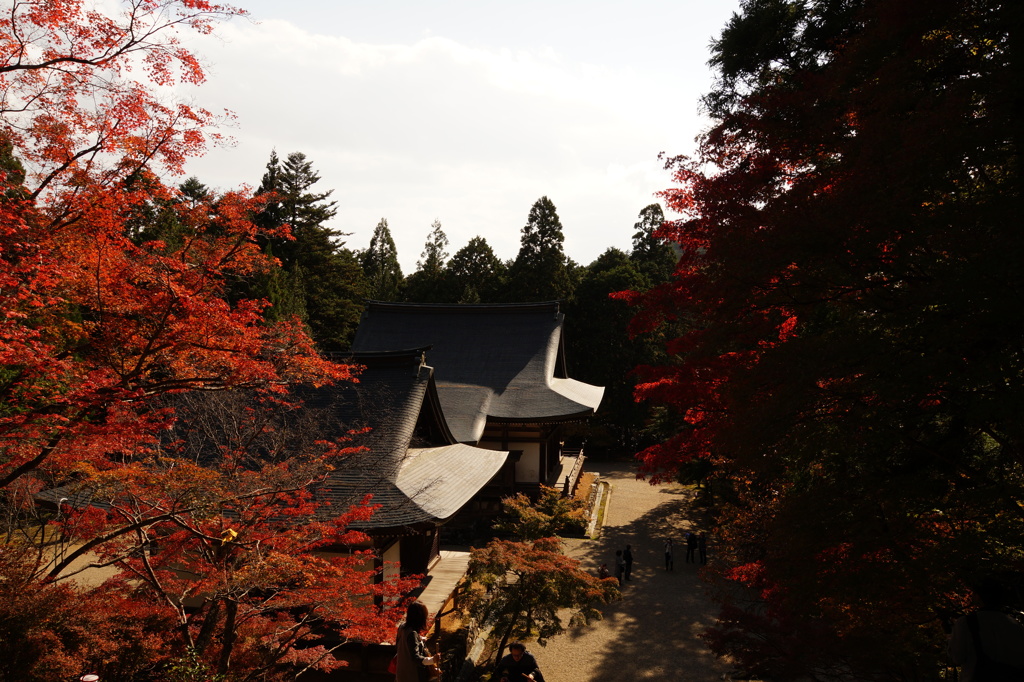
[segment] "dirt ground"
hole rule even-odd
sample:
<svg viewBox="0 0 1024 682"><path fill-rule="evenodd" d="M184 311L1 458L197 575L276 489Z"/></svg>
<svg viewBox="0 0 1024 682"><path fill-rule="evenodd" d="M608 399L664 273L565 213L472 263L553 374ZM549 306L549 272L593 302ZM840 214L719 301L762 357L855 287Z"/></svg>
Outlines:
<svg viewBox="0 0 1024 682"><path fill-rule="evenodd" d="M630 543L635 557L631 580L623 585L623 599L603 607L604 619L554 638L544 647L532 642L527 647L536 657L547 682L618 682L624 679L693 682L720 680L730 672L729 666L714 658L698 634L713 621L716 610L706 596L698 573L701 565L685 562L684 532L699 529L690 508L693 491L676 483L656 486L637 480L629 463L588 463L587 467L611 485L603 526L598 539L567 539L567 553L581 560L586 567L595 571L603 561L614 571L615 551ZM666 571L664 563L664 539L672 536L675 547L673 571ZM714 560L714 544L709 542L709 562Z"/></svg>

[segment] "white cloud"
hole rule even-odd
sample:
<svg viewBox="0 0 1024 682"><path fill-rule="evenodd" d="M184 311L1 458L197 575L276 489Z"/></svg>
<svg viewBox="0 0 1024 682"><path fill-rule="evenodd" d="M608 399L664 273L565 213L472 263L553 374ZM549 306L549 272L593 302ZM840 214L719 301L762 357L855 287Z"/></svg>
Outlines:
<svg viewBox="0 0 1024 682"><path fill-rule="evenodd" d="M646 73L634 67L580 62L548 46L531 49L470 45L432 34L407 44L370 44L301 29L286 21L269 19L258 24L240 21L221 27L218 39L204 39L196 45L211 67L209 82L195 94L202 106L235 110L240 119L235 148L215 150L188 169L208 184L223 188L258 183L272 147L281 155L302 150L323 177L317 188L334 189L339 211L334 227L352 233L349 246L363 248L380 216L388 218L404 270L413 269L433 220L440 219L455 251L477 234L484 235L501 258L513 258L518 248L519 233L532 203L543 194L554 200L565 228L567 253L586 264L610 246L629 249L635 215L671 182L657 160L658 151L688 152L700 127L696 99L704 82L688 89L664 83L664 74Z"/></svg>

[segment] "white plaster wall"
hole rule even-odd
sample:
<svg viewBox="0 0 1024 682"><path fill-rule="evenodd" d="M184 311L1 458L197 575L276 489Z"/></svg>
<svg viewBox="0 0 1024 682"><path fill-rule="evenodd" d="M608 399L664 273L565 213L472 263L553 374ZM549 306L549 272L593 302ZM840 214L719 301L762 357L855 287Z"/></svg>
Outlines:
<svg viewBox="0 0 1024 682"><path fill-rule="evenodd" d="M516 482L533 483L540 482L540 443L518 443L514 445L516 449L522 448L523 453L516 465Z"/></svg>
<svg viewBox="0 0 1024 682"><path fill-rule="evenodd" d="M400 556L400 539L388 547L383 554L384 567L383 574L385 580L397 579L400 574L400 568L399 564Z"/></svg>

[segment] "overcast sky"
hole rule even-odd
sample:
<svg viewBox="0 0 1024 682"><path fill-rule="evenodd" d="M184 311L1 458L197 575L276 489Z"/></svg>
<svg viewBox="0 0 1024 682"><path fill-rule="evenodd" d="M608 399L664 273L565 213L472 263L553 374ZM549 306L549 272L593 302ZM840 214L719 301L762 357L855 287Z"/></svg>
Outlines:
<svg viewBox="0 0 1024 682"><path fill-rule="evenodd" d="M453 253L476 235L484 236L501 259L514 258L530 206L544 194L555 203L563 225L568 256L586 265L611 245L628 251L637 214L672 182L657 154L690 154L707 121L699 115L699 98L712 84L708 45L739 6L739 0L634 0L628 3L599 0L518 0L514 2L409 0L241 0L252 17L221 26L215 38L192 43L209 67L209 80L194 96L207 109L229 109L238 115L234 148L215 149L189 165L189 172L216 189L258 184L272 148L283 158L295 150L305 153L322 176L316 190L333 189L339 210L332 227L349 233L348 247L365 248L379 219L387 218L405 274L414 271L432 222L440 219Z"/></svg>

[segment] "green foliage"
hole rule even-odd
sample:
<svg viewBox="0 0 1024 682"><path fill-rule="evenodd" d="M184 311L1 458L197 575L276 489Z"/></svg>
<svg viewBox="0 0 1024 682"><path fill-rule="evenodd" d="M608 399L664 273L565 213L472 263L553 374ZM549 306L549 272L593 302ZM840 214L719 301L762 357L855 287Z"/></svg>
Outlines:
<svg viewBox="0 0 1024 682"><path fill-rule="evenodd" d="M211 190L195 176L190 176L178 187L183 201L187 202L189 206L194 208L204 203L209 201L213 198L213 194Z"/></svg>
<svg viewBox="0 0 1024 682"><path fill-rule="evenodd" d="M586 502L563 496L557 489L542 485L539 499L534 503L523 492L503 500L504 516L494 524L494 530L507 533L521 540L528 541L571 533L579 533L585 528L588 518Z"/></svg>
<svg viewBox="0 0 1024 682"><path fill-rule="evenodd" d="M446 278L450 293L448 300L455 303L493 303L503 299L505 295L507 267L494 253L483 237L477 236L456 252L449 261L446 270Z"/></svg>
<svg viewBox="0 0 1024 682"><path fill-rule="evenodd" d="M405 284L405 296L408 301L434 303L447 302L449 293L446 278L446 262L449 256L446 250L449 241L442 229L441 222L435 219L420 259L417 264L417 271L408 277Z"/></svg>
<svg viewBox="0 0 1024 682"><path fill-rule="evenodd" d="M508 292L511 300L522 301L567 300L572 294L572 277L563 249L564 239L561 223L554 205L548 197L544 196L537 200L530 210L527 222L522 231L520 250L509 271L510 288Z"/></svg>
<svg viewBox="0 0 1024 682"><path fill-rule="evenodd" d="M510 640L536 640L543 645L548 639L565 631L566 627L582 626L603 616L596 606L619 597L616 580L612 578L602 580L581 569L578 561L562 554L560 539L549 537L526 542L494 540L484 548L473 550L460 604L465 613L483 627L491 627L499 640L496 661Z"/></svg>
<svg viewBox="0 0 1024 682"><path fill-rule="evenodd" d="M660 204L654 203L642 209L634 226L635 231L632 242L633 248L630 254L630 259L639 271L648 279L646 289L666 282L671 278L678 258L670 243L656 235L656 231L660 229L665 221L664 213Z"/></svg>
<svg viewBox="0 0 1024 682"><path fill-rule="evenodd" d="M223 682L227 679L226 675L216 674L198 655L194 649L190 648L183 655L171 661L163 673L165 682Z"/></svg>
<svg viewBox="0 0 1024 682"><path fill-rule="evenodd" d="M25 178L25 170L21 160L15 156L13 143L6 136L0 135L0 185L4 189L0 197L11 200L28 199L29 192L23 185Z"/></svg>
<svg viewBox="0 0 1024 682"><path fill-rule="evenodd" d="M644 333L630 337L628 330L633 313L626 300L615 294L626 291L644 291L669 281L675 266L676 258L674 249L654 233L663 225L664 217L660 204L652 204L640 211L633 238L633 251L628 255L617 249L609 248L591 264L581 269L573 301L567 306L566 341L572 376L586 382L607 387L601 409L591 423L588 436L588 449L592 452L605 450L635 452L657 441L664 432L652 433L653 414L651 406L637 403L633 396L635 366L661 363L664 358L664 338L674 325L664 323Z"/></svg>
<svg viewBox="0 0 1024 682"><path fill-rule="evenodd" d="M296 315L307 324L314 339L322 351L346 350L354 335L368 287L353 253L344 247L344 234L326 225L337 213L336 202L328 200L333 191L315 192L310 190L321 178L303 152L292 152L282 164L273 151L257 194L270 197L265 209L255 217L258 225L272 232L288 225L291 234L263 240L264 251L280 260L282 267L257 274L243 291L248 295L265 298L273 304L266 316L272 321L288 319Z"/></svg>
<svg viewBox="0 0 1024 682"><path fill-rule="evenodd" d="M613 292L647 287L648 281L624 252L611 247L585 269L574 299L566 309L566 331L567 359L572 362L571 375L582 381L607 387L601 409L592 421L588 447L604 450L636 451L638 434L648 408L633 401L633 382L630 372L636 365L654 360L657 347L643 339L630 339L626 331L633 313L624 301L609 298Z"/></svg>
<svg viewBox="0 0 1024 682"><path fill-rule="evenodd" d="M368 248L360 254L360 261L368 286L368 294L373 300L388 301L398 301L401 295L403 278L397 255L397 248L389 230L387 220L383 217L375 228Z"/></svg>

